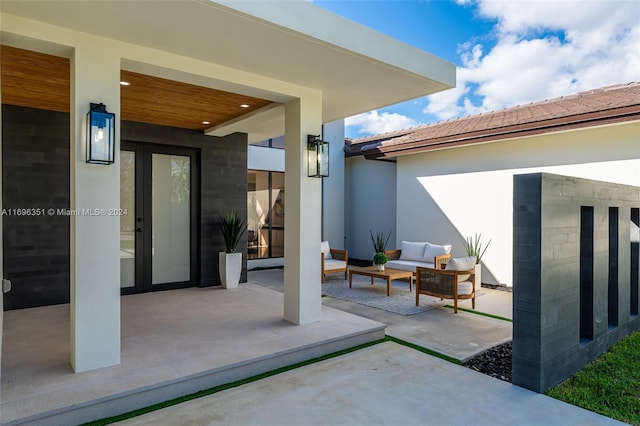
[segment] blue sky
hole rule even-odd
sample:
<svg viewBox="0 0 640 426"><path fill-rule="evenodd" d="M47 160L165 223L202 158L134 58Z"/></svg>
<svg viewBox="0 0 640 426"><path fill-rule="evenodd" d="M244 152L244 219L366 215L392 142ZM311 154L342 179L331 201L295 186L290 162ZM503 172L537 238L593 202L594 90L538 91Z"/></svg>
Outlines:
<svg viewBox="0 0 640 426"><path fill-rule="evenodd" d="M356 138L537 101L610 85L640 80L640 2L636 0L538 0L534 1L518 0L501 1L489 0L376 0L313 0L314 4L424 50L457 65L457 88L346 119L346 137Z"/></svg>

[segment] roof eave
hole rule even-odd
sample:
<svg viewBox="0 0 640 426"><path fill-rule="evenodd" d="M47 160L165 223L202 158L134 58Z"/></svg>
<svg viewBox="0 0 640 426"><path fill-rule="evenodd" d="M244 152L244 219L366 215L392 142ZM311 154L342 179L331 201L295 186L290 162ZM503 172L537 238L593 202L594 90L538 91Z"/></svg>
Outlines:
<svg viewBox="0 0 640 426"><path fill-rule="evenodd" d="M572 117L568 121L566 117L561 118L474 132L395 145L376 145L370 144L362 147L360 154L369 159L376 159L443 149L451 148L480 143L487 143L496 141L563 131L567 131L631 121L640 120L640 104L611 110L594 112Z"/></svg>

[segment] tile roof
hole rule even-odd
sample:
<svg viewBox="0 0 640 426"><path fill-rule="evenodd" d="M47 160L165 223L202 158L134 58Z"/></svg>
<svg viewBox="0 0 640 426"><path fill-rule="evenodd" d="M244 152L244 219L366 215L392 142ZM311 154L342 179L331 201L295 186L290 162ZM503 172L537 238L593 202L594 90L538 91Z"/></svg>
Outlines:
<svg viewBox="0 0 640 426"><path fill-rule="evenodd" d="M346 140L345 151L347 157L361 155L368 158L393 157L399 155L472 144L489 142L512 138L608 124L627 121L640 120L640 82L632 82L582 92L571 95L461 118L363 138Z"/></svg>

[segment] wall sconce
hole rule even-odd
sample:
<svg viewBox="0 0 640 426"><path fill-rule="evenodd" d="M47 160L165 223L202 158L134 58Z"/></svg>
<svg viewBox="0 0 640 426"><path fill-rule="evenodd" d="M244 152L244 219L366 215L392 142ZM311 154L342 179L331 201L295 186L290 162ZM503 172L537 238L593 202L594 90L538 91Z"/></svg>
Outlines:
<svg viewBox="0 0 640 426"><path fill-rule="evenodd" d="M308 177L316 177L321 178L329 176L329 143L321 140L320 136L308 135Z"/></svg>
<svg viewBox="0 0 640 426"><path fill-rule="evenodd" d="M105 104L99 104L91 103L89 112L87 115L87 132L86 161L87 163L108 165L114 163L114 154L115 146L114 142L115 130L115 114L107 112Z"/></svg>

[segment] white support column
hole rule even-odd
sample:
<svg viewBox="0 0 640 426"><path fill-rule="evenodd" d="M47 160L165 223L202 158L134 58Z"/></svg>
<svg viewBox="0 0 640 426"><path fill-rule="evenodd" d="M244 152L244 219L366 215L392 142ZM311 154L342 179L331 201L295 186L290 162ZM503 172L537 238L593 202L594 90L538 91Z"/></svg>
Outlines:
<svg viewBox="0 0 640 426"><path fill-rule="evenodd" d="M321 131L322 109L322 97L320 92L312 92L307 96L288 102L285 109L285 179L286 201L285 226L284 312L284 320L301 325L321 320L321 282L320 249L321 227L321 179L307 177L307 134L319 135Z"/></svg>
<svg viewBox="0 0 640 426"><path fill-rule="evenodd" d="M71 216L71 234L70 238L71 260L71 363L76 373L118 364L120 363L120 274L119 251L119 216L108 214L109 209L118 209L120 202L119 150L120 112L120 59L107 40L78 34L75 52L71 62L71 160L70 181L71 209L77 212L77 216ZM116 162L111 165L86 164L86 116L91 102L104 103L109 111L116 114ZM87 215L89 210L98 214L94 216Z"/></svg>

